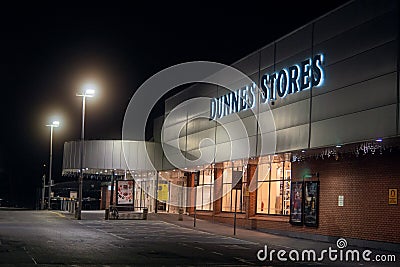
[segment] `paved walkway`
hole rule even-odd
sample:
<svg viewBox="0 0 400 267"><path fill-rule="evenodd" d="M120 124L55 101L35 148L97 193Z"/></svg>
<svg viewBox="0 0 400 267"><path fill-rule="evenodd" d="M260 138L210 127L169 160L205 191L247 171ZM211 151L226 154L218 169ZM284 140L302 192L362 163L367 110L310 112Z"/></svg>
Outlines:
<svg viewBox="0 0 400 267"><path fill-rule="evenodd" d="M236 235L233 234L234 230L232 225L229 225L211 221L198 219L196 221L196 227L193 226L193 217L183 215L183 221L178 221L178 215L176 214L159 213L155 214L149 214L149 220L161 220L187 228L190 228L202 231L241 239L257 243L262 246L267 245L275 248L294 249L299 250L315 248L316 249L323 249L331 246L336 249L336 243L332 243L296 238L272 234L267 233L255 230L251 230L240 228L236 228Z"/></svg>
<svg viewBox="0 0 400 267"><path fill-rule="evenodd" d="M271 234L266 233L255 230L251 230L240 228L236 228L236 235L233 235L233 226L225 224L198 219L196 221L196 227L194 227L193 218L184 214L182 222L178 220L178 214L158 213L151 213L147 216L149 220L161 220L188 229L196 229L196 230L228 237L232 237L247 241L253 242L259 245L261 250L267 244L269 252L272 248L276 250L283 249L288 251L293 249L299 251L312 249L319 251L332 247L332 249L337 249L336 241L332 243L310 240ZM362 247L356 247L349 242L346 249L357 249L361 252L367 249L371 250L374 255L395 255L398 263L400 260L400 244L397 251L387 251L385 250ZM104 219L104 211L84 211L82 216L83 220L92 219Z"/></svg>
<svg viewBox="0 0 400 267"><path fill-rule="evenodd" d="M187 228L190 228L202 231L241 239L257 243L261 245L272 245L275 247L280 247L288 249L307 249L329 245L329 243L308 240L288 237L275 235L254 230L250 230L241 228L236 228L236 235L233 234L234 231L233 226L216 222L213 223L207 220L196 219L196 227L194 227L193 217L183 215L183 221L179 221L177 214L158 213L156 214L153 213L148 215L150 220L162 220L177 225Z"/></svg>

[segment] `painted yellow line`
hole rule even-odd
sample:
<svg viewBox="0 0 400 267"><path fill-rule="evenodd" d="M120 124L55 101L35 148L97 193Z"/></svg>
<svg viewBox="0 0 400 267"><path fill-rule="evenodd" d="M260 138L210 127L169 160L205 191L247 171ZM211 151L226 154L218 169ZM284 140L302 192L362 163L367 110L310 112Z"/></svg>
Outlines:
<svg viewBox="0 0 400 267"><path fill-rule="evenodd" d="M61 214L61 213L53 211L48 211L55 214L61 217L65 218L65 215Z"/></svg>

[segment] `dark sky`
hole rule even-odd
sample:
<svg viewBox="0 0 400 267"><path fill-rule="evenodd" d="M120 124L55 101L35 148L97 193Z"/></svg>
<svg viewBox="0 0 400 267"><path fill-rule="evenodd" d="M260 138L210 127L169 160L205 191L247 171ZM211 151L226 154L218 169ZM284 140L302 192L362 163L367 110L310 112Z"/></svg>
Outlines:
<svg viewBox="0 0 400 267"><path fill-rule="evenodd" d="M41 177L46 170L41 166L49 160L50 129L44 125L50 122L53 115L59 116L63 127L55 130L53 176L56 181L61 175L62 149L64 141L80 139L81 99L75 96L83 82L94 81L99 85L97 97L87 102L86 125L86 139L120 139L123 116L130 98L138 87L147 79L160 70L178 63L201 60L215 61L229 65L237 60L342 4L347 1L332 0L328 1L267 1L262 5L256 2L244 1L239 5L234 1L216 4L212 2L188 1L186 5L178 4L160 4L150 1L146 4L130 5L115 1L75 3L68 1L53 1L48 3L37 1L28 4L2 5L0 9L0 28L1 111L2 119L0 153L0 198L9 198L31 204L35 195L35 187L40 186Z"/></svg>

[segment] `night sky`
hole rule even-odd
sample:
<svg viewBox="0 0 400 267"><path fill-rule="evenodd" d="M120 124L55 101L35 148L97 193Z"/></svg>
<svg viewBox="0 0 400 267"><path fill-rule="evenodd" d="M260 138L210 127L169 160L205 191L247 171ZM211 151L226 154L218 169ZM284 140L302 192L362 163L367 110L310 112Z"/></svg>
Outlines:
<svg viewBox="0 0 400 267"><path fill-rule="evenodd" d="M85 134L87 139L120 139L123 116L130 98L138 87L147 79L164 68L183 62L204 60L230 64L342 4L347 1L332 0L328 1L267 1L262 5L256 2L244 1L240 6L234 2L216 3L200 1L190 1L185 4L162 5L149 1L147 6L143 4L127 5L116 1L76 3L57 1L47 3L36 1L29 4L3 5L0 9L1 87L1 113L2 119L0 149L0 198L15 201L20 206L33 207L36 189L41 183L41 178L44 173L48 174L48 169L42 167L49 162L50 129L44 126L51 122L54 116L61 121L62 127L54 130L53 179L57 182L61 177L63 142L79 139L81 127L81 99L75 96L82 84L88 81L95 82L99 87L96 97L87 101L87 106Z"/></svg>

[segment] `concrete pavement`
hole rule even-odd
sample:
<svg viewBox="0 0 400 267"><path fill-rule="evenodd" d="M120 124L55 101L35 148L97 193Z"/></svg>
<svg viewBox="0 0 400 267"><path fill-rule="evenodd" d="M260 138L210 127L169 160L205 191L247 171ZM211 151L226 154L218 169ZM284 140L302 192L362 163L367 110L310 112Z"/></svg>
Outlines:
<svg viewBox="0 0 400 267"><path fill-rule="evenodd" d="M330 261L326 256L322 261L291 261L283 262L277 259L277 250L284 250L288 253L293 249L299 251L313 249L318 252L329 247L337 249L336 244L273 235L251 230L237 229L237 235L233 236L232 226L197 219L196 228L193 227L193 218L185 215L183 221L178 221L178 214L149 214L149 220L104 220L104 211L83 211L82 221L76 221L71 213L56 211L0 211L0 266L29 266L33 265L46 266L144 266L205 266L302 265L357 266L361 265L372 266L382 266L382 262L363 262ZM268 245L268 253L275 249L272 262L268 259L260 261L257 257L258 251L264 256L264 245ZM386 262L384 266L398 266L400 257L397 253L397 262ZM374 255L389 255L387 251L373 251ZM351 244L345 249L353 249Z"/></svg>
<svg viewBox="0 0 400 267"><path fill-rule="evenodd" d="M254 254L258 248L256 244L248 241L237 239L185 228L160 220L119 220L107 221L100 217L99 213L84 213L83 220L77 222L71 214L54 211L0 211L0 266L237 266L260 265Z"/></svg>
<svg viewBox="0 0 400 267"><path fill-rule="evenodd" d="M236 228L236 235L233 234L233 226L199 219L196 220L196 227L194 227L193 217L183 215L183 221L178 221L178 214L162 213L149 213L148 220L163 221L185 228L237 239L248 241L254 243L261 249L266 245L270 249L290 251L291 250L302 251L312 249L319 252L330 247L333 249L337 249L336 239L334 242L325 242L306 239L295 238L286 236L271 234L255 230L251 230L240 228ZM346 250L353 250L357 249L361 252L367 250L371 250L374 255L393 255L400 262L400 245L395 244L388 250L381 248L361 246L352 243L349 239ZM94 218L103 219L105 214L101 211L88 211L84 214L86 219ZM380 266L384 263L386 267L392 263L374 262L363 262L369 266ZM358 265L362 262L362 258L360 263L348 262L341 262L340 265ZM333 263L328 260L323 263L331 265L335 263Z"/></svg>
<svg viewBox="0 0 400 267"><path fill-rule="evenodd" d="M277 250L282 249L287 251L292 250L302 251L300 250L314 249L317 251L331 247L337 249L336 239L335 242L325 242L308 239L295 238L286 236L271 234L255 230L251 230L240 228L236 228L236 235L233 234L234 232L233 226L225 224L198 219L196 219L196 227L194 227L194 218L183 214L183 220L179 222L177 214L159 213L155 214L153 213L149 215L149 219L166 221L186 228L198 230L225 236L238 238L256 243L262 247L266 245ZM394 244L388 249L384 249L387 247L381 246L379 249L375 243L373 247L363 246L359 246L358 243L353 244L351 240L348 240L347 249L357 249L361 251L370 250L375 254L384 255L390 254L391 255L395 255L399 262L400 260L400 244Z"/></svg>

